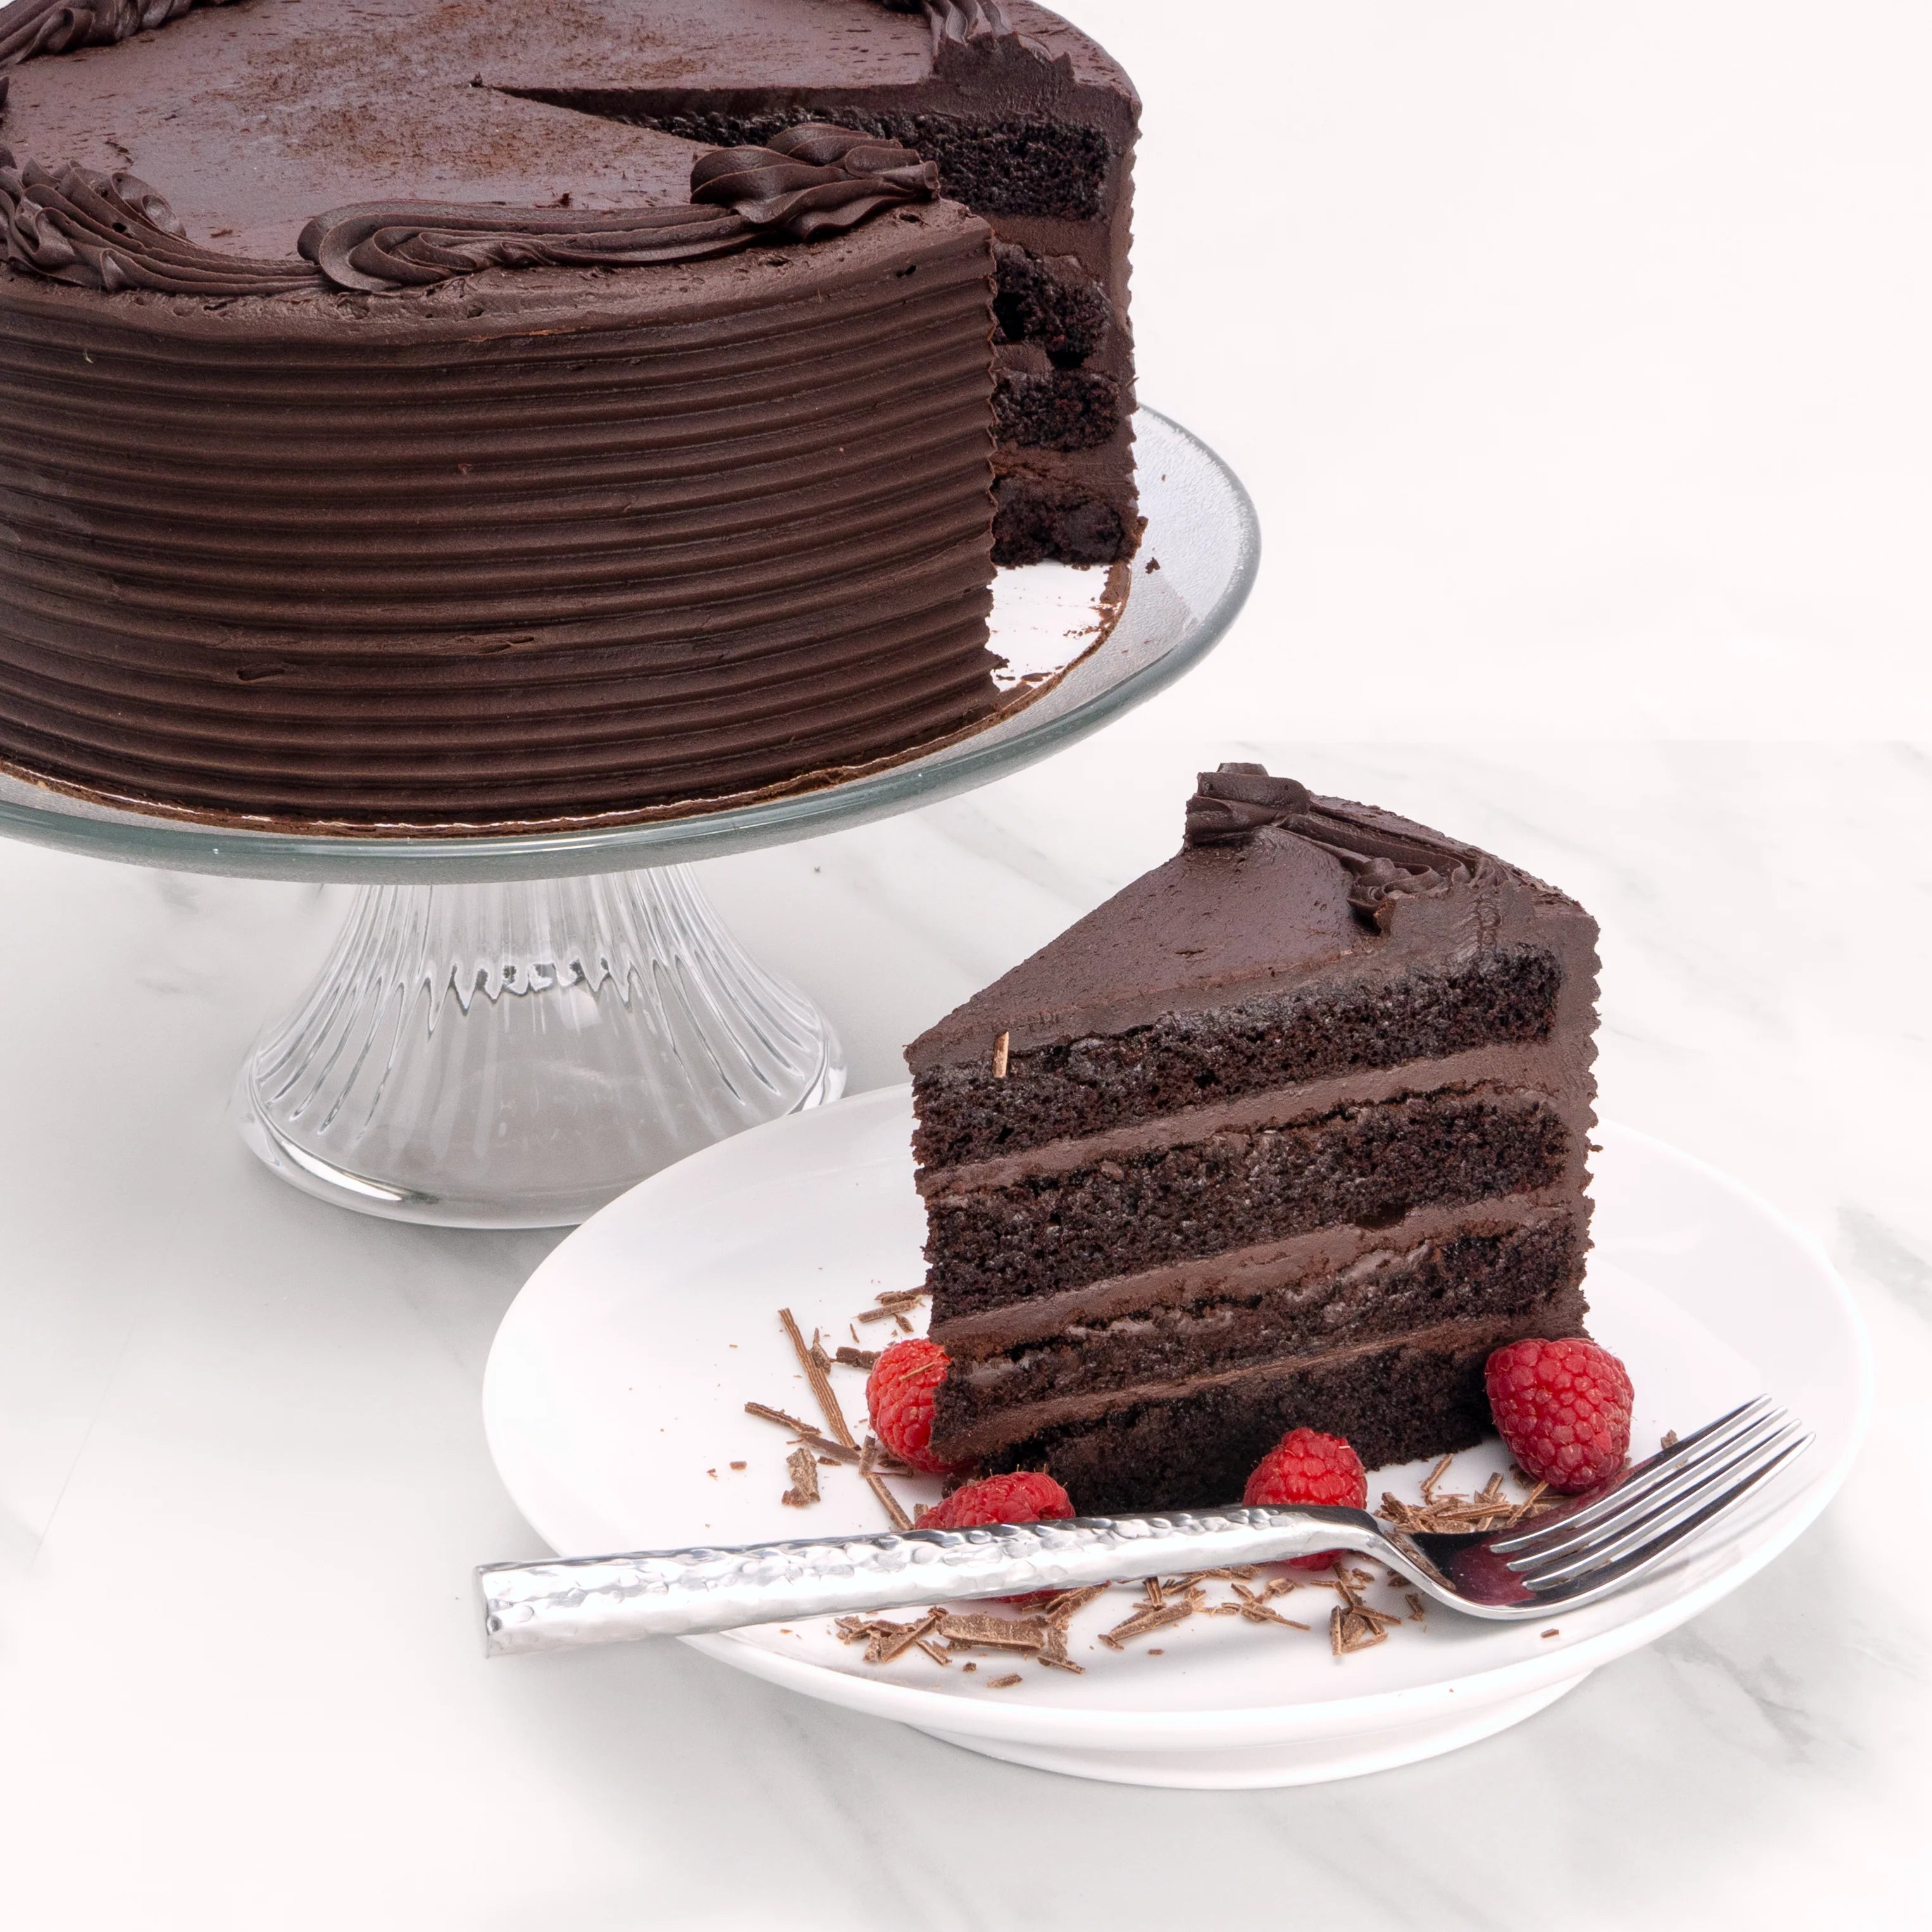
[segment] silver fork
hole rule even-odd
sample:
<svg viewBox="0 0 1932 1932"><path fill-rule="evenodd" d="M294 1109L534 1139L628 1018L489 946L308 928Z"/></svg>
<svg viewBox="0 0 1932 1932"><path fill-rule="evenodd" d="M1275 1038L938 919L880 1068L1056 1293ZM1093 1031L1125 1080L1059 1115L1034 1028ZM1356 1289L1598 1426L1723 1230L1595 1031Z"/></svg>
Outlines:
<svg viewBox="0 0 1932 1932"><path fill-rule="evenodd" d="M1498 1620L1536 1618L1598 1600L1644 1576L1806 1448L1814 1438L1784 1408L1760 1396L1590 1492L1510 1528L1484 1533L1402 1532L1351 1508L1251 1507L772 1543L734 1548L698 1548L481 1567L476 1574L483 1604L486 1654L493 1656L934 1604L952 1599L1005 1596L1272 1562L1337 1548L1376 1557L1439 1602L1470 1616Z"/></svg>

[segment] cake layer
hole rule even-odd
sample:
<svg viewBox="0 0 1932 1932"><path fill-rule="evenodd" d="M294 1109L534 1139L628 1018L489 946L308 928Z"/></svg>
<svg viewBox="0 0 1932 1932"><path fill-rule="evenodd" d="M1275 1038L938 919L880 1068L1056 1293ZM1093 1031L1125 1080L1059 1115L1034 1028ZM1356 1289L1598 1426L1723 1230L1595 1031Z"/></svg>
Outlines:
<svg viewBox="0 0 1932 1932"><path fill-rule="evenodd" d="M1287 1431L1300 1426L1345 1438L1370 1469L1472 1447L1490 1427L1482 1369L1493 1349L1522 1336L1580 1334L1585 1310L1580 1293L1564 1288L1528 1310L1493 1320L1456 1322L1291 1364L1270 1363L1168 1385L1151 1385L1086 1400L1084 1414L1069 1413L986 1456L987 1472L1042 1468L1060 1482L1082 1514L1216 1506L1238 1501L1248 1474Z"/></svg>
<svg viewBox="0 0 1932 1932"><path fill-rule="evenodd" d="M1476 1087L1336 1107L1328 1114L1283 1126L1214 1132L1202 1139L1016 1178L1003 1186L928 1195L927 1258L935 1326L989 1308L1336 1225L1387 1228L1419 1207L1530 1192L1558 1184L1579 1152L1559 1108L1542 1091Z"/></svg>
<svg viewBox="0 0 1932 1932"><path fill-rule="evenodd" d="M947 1348L952 1365L934 1405L934 1442L946 1460L976 1459L1039 1430L1039 1411L1077 1397L1168 1384L1246 1366L1284 1365L1370 1340L1522 1312L1581 1282L1586 1239L1581 1216L1566 1204L1492 1217L1480 1208L1426 1240L1367 1246L1344 1267L1322 1266L1309 1240L1222 1257L1184 1297L1169 1298L1169 1270L1110 1285L1108 1312L1087 1318L1061 1317L1053 1333L998 1350L974 1346L986 1337L946 1326L934 1336Z"/></svg>
<svg viewBox="0 0 1932 1932"><path fill-rule="evenodd" d="M252 813L391 823L541 820L754 789L942 736L997 704L985 638L989 597L991 237L978 220L944 204L920 207L769 263L738 259L592 277L493 270L394 307L340 294L231 302L215 326L191 297L96 296L12 274L0 278L0 417L10 460L0 482L0 757L99 791Z"/></svg>
<svg viewBox="0 0 1932 1932"><path fill-rule="evenodd" d="M943 1168L1245 1094L1499 1044L1540 1042L1550 1036L1562 980L1561 964L1547 946L1519 942L1478 952L1444 964L1420 962L1392 977L1364 978L1358 973L1198 1012L1174 1012L1118 1034L1044 1043L1011 1054L998 1078L990 1064L934 1066L915 1078L916 1152L924 1166Z"/></svg>

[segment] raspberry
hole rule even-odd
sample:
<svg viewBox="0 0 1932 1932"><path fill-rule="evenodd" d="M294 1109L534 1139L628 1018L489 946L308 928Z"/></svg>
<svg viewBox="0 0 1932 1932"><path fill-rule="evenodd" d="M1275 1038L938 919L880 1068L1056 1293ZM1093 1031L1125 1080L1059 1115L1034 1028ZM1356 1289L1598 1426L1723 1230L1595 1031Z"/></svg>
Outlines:
<svg viewBox="0 0 1932 1932"><path fill-rule="evenodd" d="M1255 1468L1245 1485L1242 1502L1247 1505L1312 1504L1363 1509L1367 1501L1366 1474L1358 1456L1346 1439L1298 1427L1288 1432ZM1288 1560L1288 1567L1306 1570L1325 1568L1348 1552L1333 1550Z"/></svg>
<svg viewBox="0 0 1932 1932"><path fill-rule="evenodd" d="M948 1474L969 1465L947 1463L934 1457L929 1450L934 1394L946 1376L950 1360L943 1347L922 1337L896 1341L883 1352L867 1378L866 1396L872 1430L886 1450L913 1468L929 1474Z"/></svg>
<svg viewBox="0 0 1932 1932"><path fill-rule="evenodd" d="M1597 1344L1584 1338L1552 1340L1529 1338L1508 1345L1490 1355L1484 1376L1492 1415L1502 1438L1526 1474L1564 1493L1588 1490L1616 1474L1624 1464L1629 1445L1633 1388L1623 1363Z"/></svg>
<svg viewBox="0 0 1932 1932"><path fill-rule="evenodd" d="M1021 1523L1072 1517L1075 1512L1067 1493L1058 1481L1042 1472L1024 1472L987 1478L963 1485L918 1520L920 1529L959 1529L998 1523Z"/></svg>

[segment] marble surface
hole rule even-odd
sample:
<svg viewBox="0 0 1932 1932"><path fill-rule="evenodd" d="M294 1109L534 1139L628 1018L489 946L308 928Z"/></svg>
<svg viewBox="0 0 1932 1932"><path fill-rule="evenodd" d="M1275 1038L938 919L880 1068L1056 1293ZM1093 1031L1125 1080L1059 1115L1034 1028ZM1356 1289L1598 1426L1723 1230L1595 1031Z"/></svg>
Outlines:
<svg viewBox="0 0 1932 1932"><path fill-rule="evenodd" d="M1148 99L1136 281L1145 395L1224 448L1256 491L1270 549L1252 610L1215 659L1144 712L1035 771L918 815L708 868L716 902L750 944L824 1000L847 1039L856 1088L897 1078L899 1042L1172 848L1192 771L1242 756L1490 844L1576 893L1604 925L1603 1110L1736 1173L1819 1234L1847 1274L1878 1344L1878 1423L1846 1493L1798 1546L1724 1606L1488 1744L1353 1784L1257 1794L1188 1794L1082 1784L993 1762L768 1689L674 1646L483 1664L470 1623L470 1566L538 1551L490 1470L476 1394L494 1325L554 1236L463 1234L364 1220L296 1195L252 1162L224 1118L227 1086L248 1040L312 971L346 904L340 890L192 879L0 846L0 1918L36 1932L510 1926L953 1928L1317 1919L1370 1932L1910 1924L1925 1910L1932 1410L1932 1222L1922 1097L1932 1079L1932 584L1920 561L1932 497L1927 17L1874 0L1586 10L1294 8L1070 0L1138 72Z"/></svg>
<svg viewBox="0 0 1932 1932"><path fill-rule="evenodd" d="M1932 860L1904 830L1932 813L1932 756L1892 747L1375 746L1115 737L925 814L712 868L715 898L748 940L820 994L851 1043L856 1085L891 1079L901 1040L1172 845L1190 772L1220 756L1257 756L1328 789L1406 808L1504 850L1579 894L1604 923L1604 1110L1720 1163L1817 1232L1848 1274L1879 1344L1880 1422L1847 1492L1798 1546L1732 1600L1504 1737L1446 1759L1352 1784L1276 1793L1198 1795L1088 1785L992 1762L759 1685L675 1646L482 1663L470 1618L469 1566L540 1550L494 1480L478 1427L478 1379L496 1320L553 1236L458 1234L362 1220L295 1194L252 1161L224 1118L226 1083L250 1034L314 962L342 905L337 890L193 880L0 848L0 1541L3 1600L1 1912L32 1928L517 1924L978 1928L1070 1922L1157 1925L1286 1906L1370 1928L1538 1926L1556 1894L1571 1927L1816 1925L1862 1912L1909 1918L1925 1875L1928 1510L1932 1246L1918 1100L1932 1073L1922 1007ZM965 1824L998 1857L964 1858Z"/></svg>

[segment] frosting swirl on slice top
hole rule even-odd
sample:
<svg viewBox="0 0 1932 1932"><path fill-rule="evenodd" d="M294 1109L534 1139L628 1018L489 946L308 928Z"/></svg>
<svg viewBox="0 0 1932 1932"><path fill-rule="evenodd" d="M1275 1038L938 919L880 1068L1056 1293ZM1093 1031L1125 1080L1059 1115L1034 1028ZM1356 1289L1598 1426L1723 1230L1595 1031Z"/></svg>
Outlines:
<svg viewBox="0 0 1932 1932"><path fill-rule="evenodd" d="M1319 803L1306 787L1292 779L1274 777L1256 764L1223 763L1215 772L1199 774L1196 793L1187 802L1184 838L1189 847L1245 845L1265 829L1276 828L1320 847L1336 858L1352 874L1348 902L1358 916L1381 932L1388 930L1391 896L1426 894L1473 878L1482 856L1474 850L1408 832L1396 832Z"/></svg>

